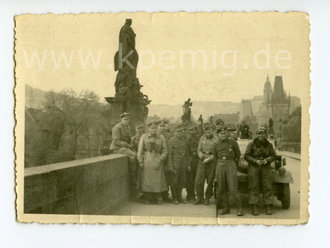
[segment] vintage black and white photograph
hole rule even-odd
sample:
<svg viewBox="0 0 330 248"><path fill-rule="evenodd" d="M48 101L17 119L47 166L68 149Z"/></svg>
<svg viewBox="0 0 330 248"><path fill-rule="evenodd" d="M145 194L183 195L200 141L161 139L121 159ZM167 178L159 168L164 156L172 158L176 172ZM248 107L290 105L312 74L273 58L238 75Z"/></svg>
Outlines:
<svg viewBox="0 0 330 248"><path fill-rule="evenodd" d="M308 222L309 112L310 101L309 24L308 14L300 12L236 12L183 12L169 13L124 12L120 13L20 15L15 17L15 91L17 198L18 221L52 223L85 223L208 224L299 224Z"/></svg>

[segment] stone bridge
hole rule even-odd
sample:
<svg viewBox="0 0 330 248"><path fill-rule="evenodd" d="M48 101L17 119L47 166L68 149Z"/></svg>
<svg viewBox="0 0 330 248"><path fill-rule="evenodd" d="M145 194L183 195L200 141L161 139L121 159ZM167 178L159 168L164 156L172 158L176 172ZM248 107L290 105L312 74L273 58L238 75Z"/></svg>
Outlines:
<svg viewBox="0 0 330 248"><path fill-rule="evenodd" d="M40 166L25 169L24 213L64 214L73 214L116 215L181 217L215 217L215 208L214 199L211 200L211 204L207 206L203 205L196 206L189 203L185 204L176 205L169 203L164 203L160 205L145 205L141 203L129 201L129 189L128 160L126 156L120 155L109 155L103 156ZM280 203L274 198L274 213L271 217L261 214L259 218L299 218L300 212L300 154L285 152L277 152L287 158L287 169L291 171L295 182L291 186L291 206L289 210L281 210ZM245 214L242 218L249 218L253 217L250 213L249 207L245 203L244 208ZM234 213L223 218L237 217ZM247 201L246 196L242 196L246 203ZM185 189L183 193L185 197Z"/></svg>
<svg viewBox="0 0 330 248"><path fill-rule="evenodd" d="M59 214L110 214L128 201L129 197L128 170L128 162L127 157L122 155L114 154L110 155L91 158L58 163L35 167L25 169L24 182L24 213L30 213Z"/></svg>

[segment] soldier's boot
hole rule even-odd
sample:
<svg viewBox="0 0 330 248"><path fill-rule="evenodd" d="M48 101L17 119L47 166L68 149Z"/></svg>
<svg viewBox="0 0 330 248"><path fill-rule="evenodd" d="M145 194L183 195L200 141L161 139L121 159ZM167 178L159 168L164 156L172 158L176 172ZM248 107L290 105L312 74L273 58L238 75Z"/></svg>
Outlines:
<svg viewBox="0 0 330 248"><path fill-rule="evenodd" d="M194 202L193 204L195 205L199 205L203 203L203 199L199 197L197 197L197 198Z"/></svg>
<svg viewBox="0 0 330 248"><path fill-rule="evenodd" d="M193 203L195 201L195 197L193 193L191 191L187 191L186 201Z"/></svg>
<svg viewBox="0 0 330 248"><path fill-rule="evenodd" d="M195 201L195 196L191 196L191 194L188 198L187 196L187 200L191 203L194 203Z"/></svg>
<svg viewBox="0 0 330 248"><path fill-rule="evenodd" d="M226 206L220 213L220 215L223 215L230 214L231 211L230 210L229 206Z"/></svg>
<svg viewBox="0 0 330 248"><path fill-rule="evenodd" d="M240 204L237 208L237 216L243 216L244 214L243 210Z"/></svg>
<svg viewBox="0 0 330 248"><path fill-rule="evenodd" d="M267 204L266 207L266 215L272 215L272 206L269 204Z"/></svg>
<svg viewBox="0 0 330 248"><path fill-rule="evenodd" d="M163 193L162 191L162 197L163 201L168 202L169 202L169 198L168 191L164 191Z"/></svg>
<svg viewBox="0 0 330 248"><path fill-rule="evenodd" d="M144 195L144 204L150 204L150 199L151 201L150 197L151 199L150 194L150 193L145 192Z"/></svg>
<svg viewBox="0 0 330 248"><path fill-rule="evenodd" d="M258 208L256 204L253 204L252 207L252 215L256 216L259 215Z"/></svg>
<svg viewBox="0 0 330 248"><path fill-rule="evenodd" d="M204 201L204 205L209 205L210 203L209 198L207 196Z"/></svg>
<svg viewBox="0 0 330 248"><path fill-rule="evenodd" d="M218 217L221 206L219 199L216 199L216 217Z"/></svg>
<svg viewBox="0 0 330 248"><path fill-rule="evenodd" d="M156 193L154 194L155 202L158 206L159 205L162 203L161 196L161 194Z"/></svg>
<svg viewBox="0 0 330 248"><path fill-rule="evenodd" d="M171 203L175 204L179 204L177 190L176 188L171 187L171 192L173 200L173 202Z"/></svg>
<svg viewBox="0 0 330 248"><path fill-rule="evenodd" d="M182 197L182 188L178 188L177 191L177 200L181 203L186 203L186 202Z"/></svg>

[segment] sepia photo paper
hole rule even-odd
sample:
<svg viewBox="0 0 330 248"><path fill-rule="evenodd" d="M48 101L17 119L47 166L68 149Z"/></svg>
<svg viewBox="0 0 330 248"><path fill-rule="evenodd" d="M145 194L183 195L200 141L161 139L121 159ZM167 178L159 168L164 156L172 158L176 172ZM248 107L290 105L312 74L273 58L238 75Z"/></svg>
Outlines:
<svg viewBox="0 0 330 248"><path fill-rule="evenodd" d="M23 14L15 17L15 135L16 209L18 222L61 223L166 224L179 225L233 225L244 224L291 225L307 223L309 218L309 148L310 64L309 15L301 12L180 12L170 13L122 12L116 13L65 14Z"/></svg>

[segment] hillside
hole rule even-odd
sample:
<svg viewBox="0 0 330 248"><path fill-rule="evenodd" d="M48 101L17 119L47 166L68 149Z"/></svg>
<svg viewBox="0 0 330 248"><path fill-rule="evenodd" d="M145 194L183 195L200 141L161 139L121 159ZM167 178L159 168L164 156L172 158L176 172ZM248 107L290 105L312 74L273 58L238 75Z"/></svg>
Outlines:
<svg viewBox="0 0 330 248"><path fill-rule="evenodd" d="M26 84L25 87L25 106L26 108L30 108L41 109L43 106L45 100L46 94L46 92L36 88L34 88Z"/></svg>

